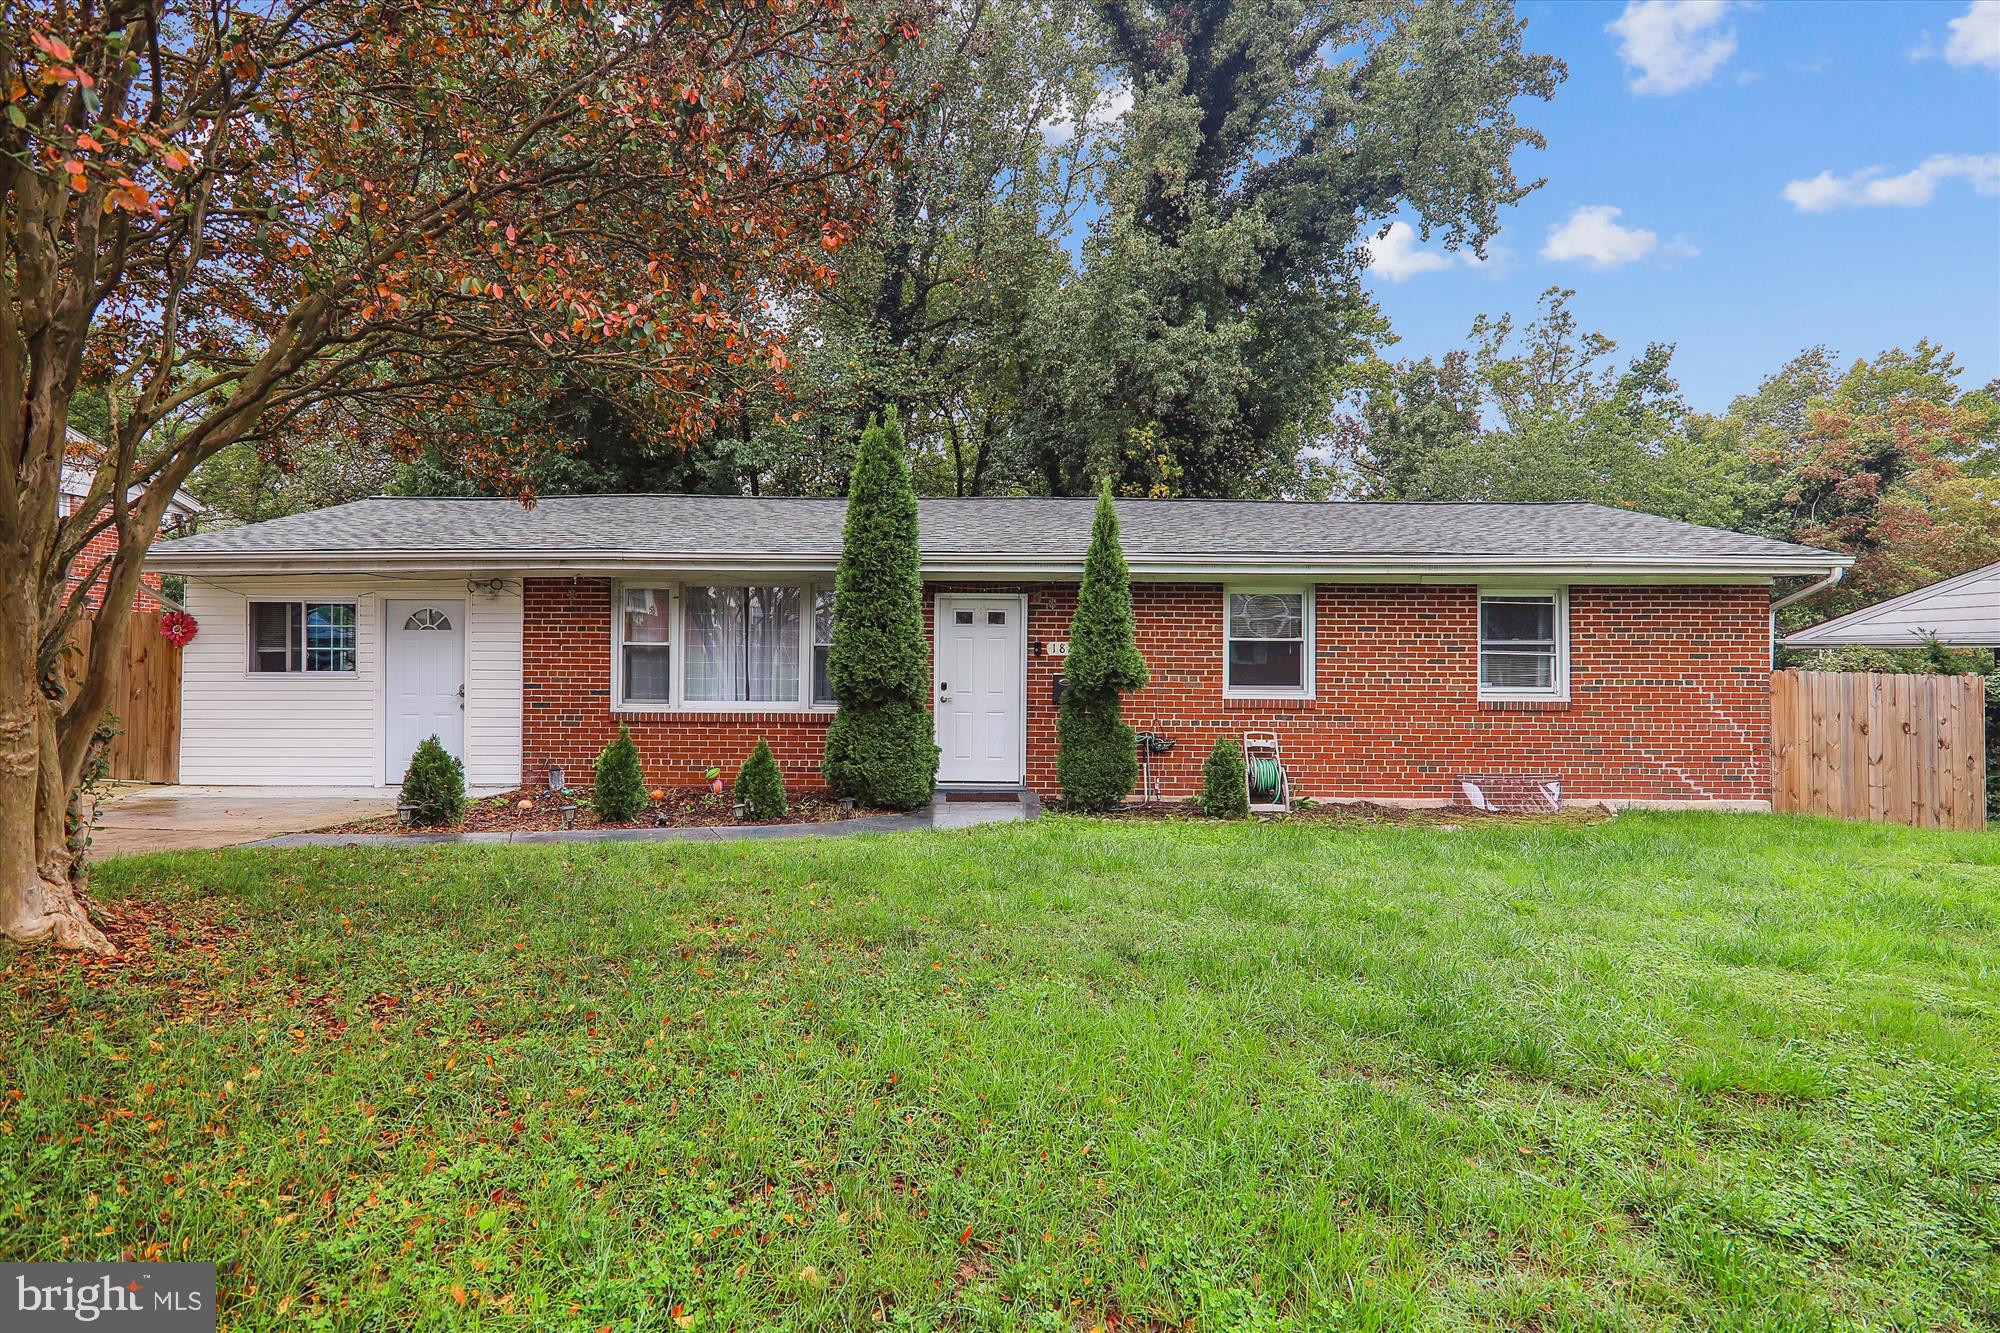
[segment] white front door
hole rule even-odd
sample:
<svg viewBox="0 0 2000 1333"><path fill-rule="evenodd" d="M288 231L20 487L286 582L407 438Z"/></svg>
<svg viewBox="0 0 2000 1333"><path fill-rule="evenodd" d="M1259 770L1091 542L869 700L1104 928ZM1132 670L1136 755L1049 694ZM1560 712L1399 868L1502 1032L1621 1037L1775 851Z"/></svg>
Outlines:
<svg viewBox="0 0 2000 1333"><path fill-rule="evenodd" d="M387 600L386 729L386 775L391 784L400 783L414 751L422 741L435 734L448 751L463 759L464 658L463 653L464 602L453 600Z"/></svg>
<svg viewBox="0 0 2000 1333"><path fill-rule="evenodd" d="M939 782L1015 786L1023 780L1025 657L1025 603L1019 596L938 595L935 610L935 719L940 754Z"/></svg>

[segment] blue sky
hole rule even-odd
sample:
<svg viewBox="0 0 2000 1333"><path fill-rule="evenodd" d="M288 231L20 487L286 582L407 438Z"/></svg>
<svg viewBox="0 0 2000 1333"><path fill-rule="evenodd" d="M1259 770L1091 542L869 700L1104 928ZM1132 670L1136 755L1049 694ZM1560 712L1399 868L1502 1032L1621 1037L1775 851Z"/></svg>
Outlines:
<svg viewBox="0 0 2000 1333"><path fill-rule="evenodd" d="M1618 340L1622 357L1655 340L1676 343L1675 373L1693 406L1717 412L1800 349L1823 342L1849 360L1928 336L1957 353L1968 387L2000 376L2000 0L1866 4L1802 3L1659 5L1522 0L1529 48L1565 59L1570 73L1551 104L1521 103L1522 116L1547 134L1549 149L1517 157L1521 177L1547 183L1503 216L1494 262L1477 267L1445 259L1437 244L1399 233L1377 257L1368 282L1400 338L1390 356L1436 355L1464 345L1474 316L1511 310L1525 319L1544 287L1574 287L1579 321Z"/></svg>

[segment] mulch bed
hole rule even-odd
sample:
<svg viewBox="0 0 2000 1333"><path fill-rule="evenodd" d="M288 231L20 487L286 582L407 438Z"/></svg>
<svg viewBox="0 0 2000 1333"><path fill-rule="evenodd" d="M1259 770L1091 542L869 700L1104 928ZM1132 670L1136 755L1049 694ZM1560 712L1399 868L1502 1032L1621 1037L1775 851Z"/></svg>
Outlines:
<svg viewBox="0 0 2000 1333"><path fill-rule="evenodd" d="M425 827L400 824L393 813L350 822L320 831L333 833L422 834L477 832L534 832L564 829L695 827L737 824L733 793L718 794L706 787L671 787L654 789L658 794L635 821L601 822L590 810L588 789L570 788L562 797L541 786L525 786L508 793L468 801L464 819L457 824ZM829 791L788 794L788 814L778 824L815 823L889 812L863 808L847 811ZM575 806L565 823L564 805Z"/></svg>
<svg viewBox="0 0 2000 1333"><path fill-rule="evenodd" d="M1248 817L1259 822L1350 824L1379 823L1422 823L1454 825L1470 822L1514 822L1592 824L1612 818L1612 812L1593 804L1566 807L1556 813L1486 812L1468 806L1412 807L1366 802L1307 802L1296 807L1289 814L1257 813ZM1193 801L1124 806L1100 817L1144 821L1200 821L1208 819Z"/></svg>

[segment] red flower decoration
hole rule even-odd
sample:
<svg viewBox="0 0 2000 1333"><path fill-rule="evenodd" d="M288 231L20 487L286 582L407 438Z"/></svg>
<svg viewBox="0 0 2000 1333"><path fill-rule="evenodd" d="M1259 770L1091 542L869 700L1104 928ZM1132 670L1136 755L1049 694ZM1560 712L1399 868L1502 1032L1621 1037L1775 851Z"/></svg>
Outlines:
<svg viewBox="0 0 2000 1333"><path fill-rule="evenodd" d="M161 615L159 625L162 636L176 647L183 647L195 637L198 627L197 622L191 614L182 610L170 610Z"/></svg>

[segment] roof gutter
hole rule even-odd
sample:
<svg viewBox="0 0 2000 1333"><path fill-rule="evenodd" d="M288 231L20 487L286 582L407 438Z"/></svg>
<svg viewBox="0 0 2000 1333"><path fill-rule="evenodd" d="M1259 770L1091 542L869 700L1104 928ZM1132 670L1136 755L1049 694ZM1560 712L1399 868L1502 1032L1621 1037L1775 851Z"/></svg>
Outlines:
<svg viewBox="0 0 2000 1333"><path fill-rule="evenodd" d="M1777 631L1778 611L1832 588L1843 580L1848 566L1852 562L1851 557L1847 563L1833 566L1823 578L1806 587L1773 601L1770 608L1771 622L1772 666L1776 667L1779 642Z"/></svg>
<svg viewBox="0 0 2000 1333"><path fill-rule="evenodd" d="M1504 555L1299 557L1245 555L1137 556L1128 562L1134 578L1214 581L1266 577L1318 578L1645 577L1777 578L1826 570L1826 557L1770 556L1516 556ZM606 550L565 552L416 550L366 552L179 552L155 551L146 564L156 571L186 574L406 574L480 571L619 574L736 571L808 572L836 567L839 554L729 552L650 554ZM925 557L921 569L928 578L1073 580L1081 576L1082 562L1045 556L962 553Z"/></svg>

